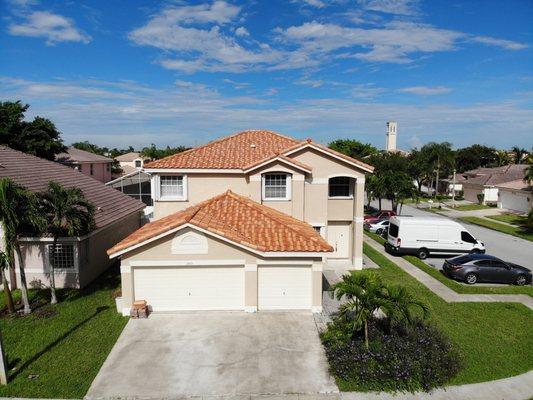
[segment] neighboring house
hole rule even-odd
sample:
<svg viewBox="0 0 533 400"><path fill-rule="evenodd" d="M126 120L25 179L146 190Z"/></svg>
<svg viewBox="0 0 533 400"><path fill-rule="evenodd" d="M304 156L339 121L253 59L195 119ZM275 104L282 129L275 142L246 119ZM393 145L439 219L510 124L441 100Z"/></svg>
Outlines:
<svg viewBox="0 0 533 400"><path fill-rule="evenodd" d="M58 154L56 157L56 161L73 168L91 177L104 183L111 181L112 177L112 173L111 171L113 160L109 158L90 152L78 149L74 147L68 147L67 152Z"/></svg>
<svg viewBox="0 0 533 400"><path fill-rule="evenodd" d="M107 251L112 259L121 255L122 293L122 314L128 315L133 300L146 300L153 311L200 310L242 310L250 312L262 310L296 309L317 312L322 311L322 279L323 257L334 249L310 225L228 190L222 194L146 225Z"/></svg>
<svg viewBox="0 0 533 400"><path fill-rule="evenodd" d="M139 170L144 167L144 163L150 161L150 158L144 157L141 153L137 152L129 152L116 157L115 159L119 162L120 167L123 171L123 175L127 175L131 173Z"/></svg>
<svg viewBox="0 0 533 400"><path fill-rule="evenodd" d="M250 130L219 139L202 146L149 163L144 170L152 176L152 194L154 201L154 221L128 237L109 251L111 257L122 256L122 287L126 311L133 300L146 300L156 310L199 309L239 309L253 311L260 309L321 309L322 265L327 259L328 265L360 269L362 264L364 184L365 174L374 170L371 166L308 140L301 141L269 131Z"/></svg>
<svg viewBox="0 0 533 400"><path fill-rule="evenodd" d="M76 187L81 189L86 198L96 206L95 217L96 229L86 236L61 238L55 256L57 262L55 279L57 287L84 287L112 264L105 251L136 230L141 226L142 211L145 205L97 181L66 166L17 151L0 145L0 178L8 178L34 192L43 191L52 180L66 187ZM50 264L52 237L29 237L22 239L22 249L27 281L33 287L49 286ZM0 238L0 246L3 247L3 238Z"/></svg>
<svg viewBox="0 0 533 400"><path fill-rule="evenodd" d="M506 166L491 168L480 168L462 173L456 175L457 183L462 185L465 199L472 202L478 202L478 194L483 194L484 197L483 204L496 204L498 201L498 186L505 183L523 179L527 165L520 165L512 164Z"/></svg>
<svg viewBox="0 0 533 400"><path fill-rule="evenodd" d="M533 207L532 205L533 201L533 187L525 182L521 179L505 183L503 183L498 185L498 207L501 208L522 213L529 213Z"/></svg>

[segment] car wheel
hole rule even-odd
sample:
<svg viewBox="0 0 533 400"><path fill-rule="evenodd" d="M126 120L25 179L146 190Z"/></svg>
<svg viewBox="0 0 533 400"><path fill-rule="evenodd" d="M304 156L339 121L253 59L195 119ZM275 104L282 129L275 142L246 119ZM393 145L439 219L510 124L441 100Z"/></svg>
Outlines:
<svg viewBox="0 0 533 400"><path fill-rule="evenodd" d="M477 278L476 274L472 273L468 273L465 278L466 283L469 284L475 284L477 282Z"/></svg>
<svg viewBox="0 0 533 400"><path fill-rule="evenodd" d="M383 229L377 229L376 232L377 235L381 235L383 231Z"/></svg>
<svg viewBox="0 0 533 400"><path fill-rule="evenodd" d="M527 283L527 279L526 276L522 275L519 275L516 280L515 283L516 285L521 286L525 285Z"/></svg>
<svg viewBox="0 0 533 400"><path fill-rule="evenodd" d="M418 258L422 259L422 260L427 258L429 255L429 251L427 249L423 248L422 248L418 250L417 254Z"/></svg>

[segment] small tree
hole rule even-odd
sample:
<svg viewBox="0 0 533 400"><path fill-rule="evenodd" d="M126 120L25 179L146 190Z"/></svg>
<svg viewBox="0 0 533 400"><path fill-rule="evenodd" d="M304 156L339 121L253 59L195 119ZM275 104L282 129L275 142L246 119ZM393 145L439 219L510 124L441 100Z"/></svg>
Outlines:
<svg viewBox="0 0 533 400"><path fill-rule="evenodd" d="M9 267L9 259L6 253L0 250L0 272L2 276L2 282L6 306L10 314L14 313L15 309L11 291L6 275Z"/></svg>
<svg viewBox="0 0 533 400"><path fill-rule="evenodd" d="M5 252L8 258L10 267L14 272L15 268L15 259L14 252L18 256L22 298L24 306L24 313L30 313L31 311L28 297L27 286L24 268L24 259L20 245L20 238L29 233L38 233L43 229L44 221L38 210L38 205L36 196L31 192L7 178L0 179L0 221L3 227L5 246Z"/></svg>
<svg viewBox="0 0 533 400"><path fill-rule="evenodd" d="M339 308L339 313L351 326L354 333L364 329L365 347L369 349L369 341L368 322L380 308L391 320L400 321L405 321L409 323L413 321L413 310L415 306L422 310L424 318L429 310L425 304L417 300L404 287L389 286L383 283L378 274L373 271L344 274L342 279L331 287L331 296L345 301Z"/></svg>
<svg viewBox="0 0 533 400"><path fill-rule="evenodd" d="M40 194L43 209L47 222L47 231L53 236L53 242L50 260L51 304L57 303L55 283L55 257L59 238L67 236L78 236L86 234L94 229L94 206L85 197L80 188L64 188L59 183L51 181L48 185L47 190Z"/></svg>
<svg viewBox="0 0 533 400"><path fill-rule="evenodd" d="M480 194L477 194L478 203L481 205L482 203L483 205L484 199L484 194L482 193L478 193Z"/></svg>

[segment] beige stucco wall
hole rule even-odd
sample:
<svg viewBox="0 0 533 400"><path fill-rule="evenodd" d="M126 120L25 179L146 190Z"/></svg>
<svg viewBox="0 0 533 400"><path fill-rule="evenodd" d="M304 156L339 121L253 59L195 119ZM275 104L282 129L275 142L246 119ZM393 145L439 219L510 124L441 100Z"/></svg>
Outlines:
<svg viewBox="0 0 533 400"><path fill-rule="evenodd" d="M148 243L121 256L122 295L124 307L130 308L134 298L133 277L135 273L134 263L139 261L148 262L153 261L157 269L157 262L188 261L219 261L224 260L241 261L245 272L245 308L257 308L257 264L263 262L285 262L289 264L293 262L302 262L322 266L322 257L272 257L264 258L252 252L202 232L190 227L187 227L163 237L153 242ZM172 242L174 238L190 233L191 231L207 239L208 254L172 254ZM313 307L322 307L322 271L318 274L313 272Z"/></svg>

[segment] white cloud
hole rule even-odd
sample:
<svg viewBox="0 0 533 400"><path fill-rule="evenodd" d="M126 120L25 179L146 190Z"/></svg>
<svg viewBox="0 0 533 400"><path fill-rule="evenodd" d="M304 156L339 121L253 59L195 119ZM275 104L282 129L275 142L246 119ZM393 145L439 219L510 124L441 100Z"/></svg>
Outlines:
<svg viewBox="0 0 533 400"><path fill-rule="evenodd" d="M326 4L324 1L320 0L299 0L306 5L317 8L322 8L326 6Z"/></svg>
<svg viewBox="0 0 533 400"><path fill-rule="evenodd" d="M385 88L377 87L372 84L360 84L353 87L350 91L353 97L361 99L372 99L379 96L387 91Z"/></svg>
<svg viewBox="0 0 533 400"><path fill-rule="evenodd" d="M521 50L529 47L525 44L507 40L499 39L483 36L476 36L472 38L471 37L471 41L494 46L501 47L508 50Z"/></svg>
<svg viewBox="0 0 533 400"><path fill-rule="evenodd" d="M250 35L247 29L246 28L241 26L242 27L238 27L235 31L235 34L238 36L245 37L243 36L248 36Z"/></svg>
<svg viewBox="0 0 533 400"><path fill-rule="evenodd" d="M224 96L214 89L186 81L180 81L170 86L149 86L127 81L110 82L93 80L87 81L33 81L3 77L0 81L0 99L20 99L32 105L28 116L41 115L52 119L63 133L67 143L80 140L89 140L101 145L125 147L130 144L138 148L154 142L158 145L197 145L222 135L249 128L262 128L271 129L301 138L312 137L317 141L328 142L336 137L357 138L379 145L384 144L385 121L393 119L398 121L400 146L409 147L410 138L419 138L421 142L449 140L457 147L479 142L508 148L508 138L500 132L513 132L513 142L525 147L530 145L530 134L533 129L533 114L529 108L517 102L489 102L456 106L447 104L418 105L397 103L388 99L387 103L362 99L337 98L305 99L286 101L276 97L269 97L270 92L247 96L237 95Z"/></svg>
<svg viewBox="0 0 533 400"><path fill-rule="evenodd" d="M229 79L223 79L223 82L233 86L236 89L243 89L247 88L251 86L250 83L244 82L240 82Z"/></svg>
<svg viewBox="0 0 533 400"><path fill-rule="evenodd" d="M8 30L11 35L18 36L41 37L46 38L46 45L53 45L59 42L69 41L87 43L91 40L91 37L76 27L72 20L61 15L45 11L35 11L25 16L25 21L18 23L13 23L9 25Z"/></svg>
<svg viewBox="0 0 533 400"><path fill-rule="evenodd" d="M398 92L405 93L427 96L445 94L451 92L453 89L443 86L430 87L426 86L413 86L411 87L407 87L399 89L398 88Z"/></svg>
<svg viewBox="0 0 533 400"><path fill-rule="evenodd" d="M357 0L358 4L365 10L380 12L389 14L406 15L414 15L418 14L418 0Z"/></svg>

